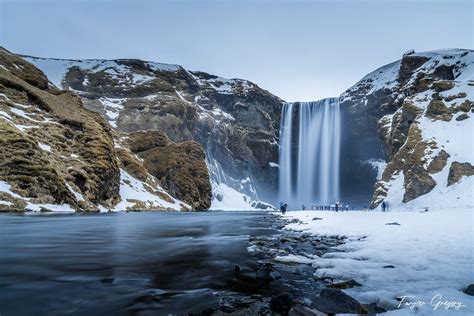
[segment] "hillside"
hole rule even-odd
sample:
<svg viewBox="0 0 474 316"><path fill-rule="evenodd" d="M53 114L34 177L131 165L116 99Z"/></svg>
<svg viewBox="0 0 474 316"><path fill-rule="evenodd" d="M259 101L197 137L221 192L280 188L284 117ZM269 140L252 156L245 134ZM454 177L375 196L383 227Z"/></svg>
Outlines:
<svg viewBox="0 0 474 316"><path fill-rule="evenodd" d="M460 208L473 207L474 169L474 154L472 134L474 130L473 110L474 92L474 52L470 50L457 49L425 52L421 53L407 52L401 60L375 70L345 92L341 97L341 105L346 108L353 131L353 138L370 138L376 135L383 146L375 159L385 158L385 163L379 160L376 164L381 167L373 195L371 208L376 208L384 200L394 209L449 208ZM371 150L377 152L373 145Z"/></svg>
<svg viewBox="0 0 474 316"><path fill-rule="evenodd" d="M278 160L278 140L281 100L253 83L243 79L227 79L198 71L190 71L179 66L132 59L106 60L67 60L24 56L25 60L29 61L44 72L54 86L72 91L81 97L86 108L98 112L114 127L120 131L131 132L159 129L175 142L194 140L201 144L205 151L213 188L213 208L225 209L240 208L249 209L258 205L267 206L257 201L262 200L272 201L277 188L278 171L275 166Z"/></svg>
<svg viewBox="0 0 474 316"><path fill-rule="evenodd" d="M210 207L211 189L205 162L205 155L200 145L192 141L178 144L171 141L159 131L152 131L140 134L117 132L98 114L85 108L80 98L70 91L61 91L49 83L45 74L31 64L4 49L0 49L0 155L0 211L92 211L125 210L204 210ZM161 161L158 170L148 164L157 155L166 155L170 159ZM182 186L184 180L188 185Z"/></svg>

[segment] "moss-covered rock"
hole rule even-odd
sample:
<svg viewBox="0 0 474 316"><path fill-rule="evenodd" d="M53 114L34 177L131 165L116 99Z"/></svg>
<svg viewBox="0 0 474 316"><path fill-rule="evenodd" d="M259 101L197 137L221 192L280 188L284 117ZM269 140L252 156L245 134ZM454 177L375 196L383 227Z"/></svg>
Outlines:
<svg viewBox="0 0 474 316"><path fill-rule="evenodd" d="M467 162L462 163L455 161L451 164L448 177L448 186L450 186L460 181L462 177L473 176L474 174L474 166Z"/></svg>
<svg viewBox="0 0 474 316"><path fill-rule="evenodd" d="M447 163L447 161L450 156L446 151L442 150L437 154L439 155L435 156L428 166L427 171L431 174L437 173L443 170Z"/></svg>
<svg viewBox="0 0 474 316"><path fill-rule="evenodd" d="M0 179L10 184L13 190L25 198L29 198L31 203L50 203L61 204L66 203L79 210L97 210L95 205L99 204L110 208L119 201L119 171L114 149L114 144L109 125L97 114L84 108L80 99L72 93L49 88L43 74L33 66L16 56L1 49L0 56L0 91L5 96L0 99L0 109L8 115L0 117L0 146L2 150L0 154ZM11 64L22 65L15 71L11 71L6 67ZM80 194L85 200L79 202L76 193Z"/></svg>
<svg viewBox="0 0 474 316"><path fill-rule="evenodd" d="M445 121L450 121L452 118L452 113L451 109L446 106L442 100L434 99L433 98L428 105L426 113L428 117Z"/></svg>
<svg viewBox="0 0 474 316"><path fill-rule="evenodd" d="M451 81L445 80L441 80L439 81L434 81L432 85L435 90L435 91L440 92L452 89L454 87L454 83Z"/></svg>
<svg viewBox="0 0 474 316"><path fill-rule="evenodd" d="M127 139L127 143L131 151L144 160L144 165L148 172L154 176L159 180L162 187L166 189L169 193L192 206L194 210L207 210L210 206L212 194L212 190L211 186L203 149L198 143L191 141L180 143L175 143L169 140L167 136L161 131L132 132Z"/></svg>

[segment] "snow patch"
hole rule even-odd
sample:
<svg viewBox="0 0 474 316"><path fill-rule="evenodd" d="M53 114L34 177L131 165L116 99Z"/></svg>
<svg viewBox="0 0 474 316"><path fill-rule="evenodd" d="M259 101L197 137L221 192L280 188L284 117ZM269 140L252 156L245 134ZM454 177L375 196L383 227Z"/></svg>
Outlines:
<svg viewBox="0 0 474 316"><path fill-rule="evenodd" d="M329 212L309 211L287 212L286 218L294 218L304 222L288 224L286 228L316 235L331 236L347 236L346 243L336 249L311 262L316 269L315 277L329 277L342 280L354 279L363 286L343 290L363 303L377 302L381 306L395 309L387 314L394 315L431 315L435 314L446 315L450 312L440 308L435 312L428 302L437 294L441 294L443 300L460 301L465 307L451 313L458 315L474 315L474 298L463 293L463 289L474 282L473 266L474 256L471 242L474 238L473 216L472 209L463 209L455 212L449 211L431 212ZM396 309L399 302L395 299L401 296L414 296L410 300L417 299L427 301L428 305L411 312L408 308ZM315 216L323 220L311 221ZM385 225L396 221L399 225ZM395 268L383 268L392 264Z"/></svg>

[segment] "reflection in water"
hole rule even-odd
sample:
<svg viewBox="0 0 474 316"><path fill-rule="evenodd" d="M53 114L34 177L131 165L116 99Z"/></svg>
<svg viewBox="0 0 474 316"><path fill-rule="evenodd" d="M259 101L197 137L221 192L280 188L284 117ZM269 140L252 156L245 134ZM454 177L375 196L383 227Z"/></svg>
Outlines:
<svg viewBox="0 0 474 316"><path fill-rule="evenodd" d="M198 312L216 300L211 290L218 288L232 277L235 263L245 269L253 268L254 262L246 251L248 236L274 233L259 219L259 213L212 212L208 213L127 213L92 215L19 216L6 215L0 216L0 308L0 314L28 315L99 314L109 313L120 314L156 314Z"/></svg>

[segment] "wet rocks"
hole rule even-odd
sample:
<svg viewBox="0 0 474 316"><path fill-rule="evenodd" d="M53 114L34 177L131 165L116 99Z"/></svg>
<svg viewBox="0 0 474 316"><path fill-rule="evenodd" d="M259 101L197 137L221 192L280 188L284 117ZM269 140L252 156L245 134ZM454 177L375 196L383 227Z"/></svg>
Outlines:
<svg viewBox="0 0 474 316"><path fill-rule="evenodd" d="M277 296L273 297L272 298L270 304L271 310L275 312L283 314L287 314L295 304L294 299L292 296L286 293L284 293Z"/></svg>
<svg viewBox="0 0 474 316"><path fill-rule="evenodd" d="M274 269L272 265L268 264L266 264L257 270L255 278L259 280L261 280L265 282L271 282L275 280L281 279L281 275L278 271Z"/></svg>
<svg viewBox="0 0 474 316"><path fill-rule="evenodd" d="M319 311L315 309L309 308L309 307L298 304L291 309L288 314L290 316L327 316L327 314Z"/></svg>
<svg viewBox="0 0 474 316"><path fill-rule="evenodd" d="M343 313L364 314L368 314L368 309L359 302L350 296L346 294L342 291L337 289L325 288L321 292L317 300L314 304L316 309L326 313Z"/></svg>
<svg viewBox="0 0 474 316"><path fill-rule="evenodd" d="M351 279L351 280L346 281L342 282L334 283L327 286L329 288L337 289L341 290L342 289L346 289L351 288L355 286L362 286L362 284L361 284L356 281Z"/></svg>

